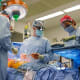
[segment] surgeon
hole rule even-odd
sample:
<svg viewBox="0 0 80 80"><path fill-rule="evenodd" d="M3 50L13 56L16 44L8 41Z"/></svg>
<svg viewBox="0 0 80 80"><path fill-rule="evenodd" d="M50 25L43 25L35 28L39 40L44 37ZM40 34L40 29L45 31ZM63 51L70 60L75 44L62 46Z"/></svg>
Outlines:
<svg viewBox="0 0 80 80"><path fill-rule="evenodd" d="M70 16L66 15L63 17L62 17L60 21L62 26L65 31L69 33L69 36L74 36L74 34L76 38L74 38L74 43L71 39L69 42L69 45L67 42L67 45L75 46L76 45L80 45L80 27L78 27L77 28L76 23ZM80 65L77 64L76 61L74 61L73 66L73 68L77 68L80 67ZM79 60L80 60L80 59L79 58Z"/></svg>
<svg viewBox="0 0 80 80"><path fill-rule="evenodd" d="M23 44L20 49L19 53L22 55L26 54L29 59L30 57L30 61L31 65L32 66L36 69L40 67L41 68L43 63L44 66L44 64L48 64L49 61L53 60L53 53L52 55L50 44L48 40L44 38L43 39L43 35L44 29L43 22L39 20L35 20L33 23L32 28L33 31L32 36L24 41ZM37 67L37 65L39 65L40 63L41 65Z"/></svg>
<svg viewBox="0 0 80 80"><path fill-rule="evenodd" d="M2 11L0 14L0 80L6 80L7 69L8 61L8 50L12 49L11 48L11 42L10 37L11 35L9 27L10 27L9 17L7 13L5 12L7 11Z"/></svg>
<svg viewBox="0 0 80 80"><path fill-rule="evenodd" d="M60 21L62 26L65 31L69 33L69 36L71 36L75 35L76 37L75 45L76 45L80 44L79 40L80 42L80 27L78 27L77 28L76 23L70 16L66 15L63 17L62 17Z"/></svg>

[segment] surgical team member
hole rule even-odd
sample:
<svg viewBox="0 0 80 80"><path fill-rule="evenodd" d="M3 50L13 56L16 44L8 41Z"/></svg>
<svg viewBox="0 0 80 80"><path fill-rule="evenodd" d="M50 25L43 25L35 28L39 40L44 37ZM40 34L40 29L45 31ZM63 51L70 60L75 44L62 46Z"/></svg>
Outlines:
<svg viewBox="0 0 80 80"><path fill-rule="evenodd" d="M9 30L10 26L9 17L7 13L5 12L7 11L2 11L0 14L0 80L6 80L7 69L8 61L8 49L9 51L11 47L11 43L10 36L11 36L10 29Z"/></svg>
<svg viewBox="0 0 80 80"><path fill-rule="evenodd" d="M70 16L66 15L63 17L62 17L60 21L62 26L63 27L65 31L69 33L69 36L71 36L75 35L76 36L76 40L74 45L76 45L80 44L80 27L78 27L77 28L76 23Z"/></svg>
<svg viewBox="0 0 80 80"><path fill-rule="evenodd" d="M75 35L76 37L76 39L73 46L75 45L79 45L80 43L80 27L76 27L76 23L70 16L66 15L63 17L62 17L60 21L62 26L63 27L65 31L69 33L69 36L71 36ZM75 61L73 65L74 65L74 69L75 68L79 67L80 65L78 67L77 64ZM70 45L72 45L73 44L71 40L69 44ZM68 43L67 42L67 44L68 44Z"/></svg>
<svg viewBox="0 0 80 80"><path fill-rule="evenodd" d="M47 64L50 60L53 60L53 54L51 53L51 49L49 41L47 39L43 38L43 34L44 30L43 22L39 20L35 21L34 21L32 26L33 32L32 36L24 41L24 42L20 49L19 53L22 53L20 54L25 53L28 55L31 55L32 57L33 58L31 64L32 62L32 64L35 68L36 70L37 65L35 67L35 64ZM42 65L39 66L41 67Z"/></svg>

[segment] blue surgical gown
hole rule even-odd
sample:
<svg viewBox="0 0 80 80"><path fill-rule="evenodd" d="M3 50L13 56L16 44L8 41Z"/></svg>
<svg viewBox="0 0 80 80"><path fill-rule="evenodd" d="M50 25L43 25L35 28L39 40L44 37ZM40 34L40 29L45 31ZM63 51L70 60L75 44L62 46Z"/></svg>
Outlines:
<svg viewBox="0 0 80 80"><path fill-rule="evenodd" d="M67 46L71 46L80 45L79 41L80 39L76 40L78 39L74 40L70 40L64 43L66 47ZM78 28L73 31L74 32L69 33L69 36L71 36L75 35L76 37L80 37L80 27L78 27Z"/></svg>
<svg viewBox="0 0 80 80"><path fill-rule="evenodd" d="M7 71L8 57L8 50L12 49L11 48L11 43L10 36L11 36L9 28L10 26L9 20L4 16L1 16L0 14L0 80L6 80Z"/></svg>
<svg viewBox="0 0 80 80"><path fill-rule="evenodd" d="M80 42L79 40L80 40L80 39L77 40L78 39L74 40L71 40L65 43L65 46L75 46L80 45L79 41ZM73 31L74 32L69 33L69 36L71 36L75 35L76 37L80 37L80 27L78 27L78 28ZM73 60L73 68L77 68L80 67L80 65L78 65L76 60ZM80 60L80 59L79 58L79 60Z"/></svg>
<svg viewBox="0 0 80 80"><path fill-rule="evenodd" d="M31 61L32 65L33 63L37 65L40 64L46 64L51 60L53 60L53 56L55 55L52 54L50 44L48 40L44 38L40 37L33 37L33 36L29 38L24 41L23 44L20 49L19 53L21 54L22 53L27 53L25 54L29 55L33 53L38 53L44 55L44 58L42 59L37 59L39 60L32 59L32 63ZM31 64L30 63L30 65L31 65ZM36 66L35 65L35 67L36 67Z"/></svg>

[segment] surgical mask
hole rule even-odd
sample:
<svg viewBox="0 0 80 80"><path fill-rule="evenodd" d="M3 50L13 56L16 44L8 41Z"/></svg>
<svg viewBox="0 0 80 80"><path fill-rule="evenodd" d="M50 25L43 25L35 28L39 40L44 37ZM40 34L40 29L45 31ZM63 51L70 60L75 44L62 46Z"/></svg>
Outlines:
<svg viewBox="0 0 80 80"><path fill-rule="evenodd" d="M70 33L74 31L75 30L71 24L70 26L69 26L66 28L64 30Z"/></svg>
<svg viewBox="0 0 80 80"><path fill-rule="evenodd" d="M36 35L40 37L42 37L43 33L44 32L40 30L36 30Z"/></svg>

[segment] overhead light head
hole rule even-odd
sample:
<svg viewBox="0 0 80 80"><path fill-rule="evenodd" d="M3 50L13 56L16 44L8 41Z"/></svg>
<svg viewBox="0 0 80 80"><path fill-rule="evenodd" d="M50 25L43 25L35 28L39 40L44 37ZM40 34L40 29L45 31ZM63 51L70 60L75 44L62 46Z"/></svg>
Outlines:
<svg viewBox="0 0 80 80"><path fill-rule="evenodd" d="M27 9L20 5L13 4L15 5L8 6L6 9L6 10L12 17L12 19L14 19L13 16L14 11L16 15L17 11L16 13L17 10L19 14L20 14L18 19L20 19L24 18L27 14Z"/></svg>
<svg viewBox="0 0 80 80"><path fill-rule="evenodd" d="M27 10L28 12L27 8L28 8L26 4L21 0L11 0L7 2L8 5L6 9L5 9L12 17L12 19L16 19L15 18L14 14L17 16L18 20L24 18L27 14Z"/></svg>
<svg viewBox="0 0 80 80"><path fill-rule="evenodd" d="M17 21L20 15L20 12L18 10L14 10L12 13L12 15L15 20L16 21Z"/></svg>

